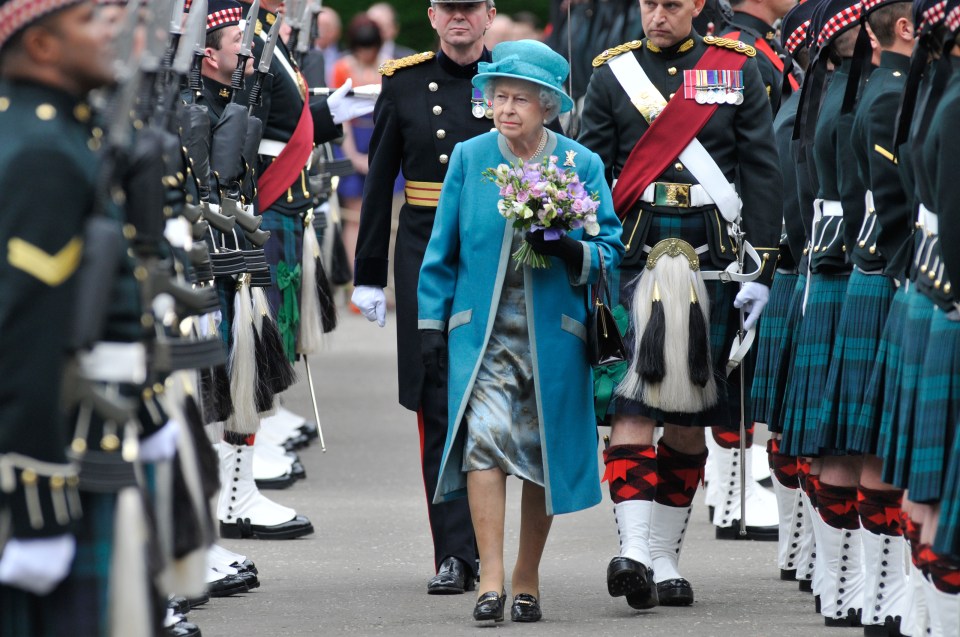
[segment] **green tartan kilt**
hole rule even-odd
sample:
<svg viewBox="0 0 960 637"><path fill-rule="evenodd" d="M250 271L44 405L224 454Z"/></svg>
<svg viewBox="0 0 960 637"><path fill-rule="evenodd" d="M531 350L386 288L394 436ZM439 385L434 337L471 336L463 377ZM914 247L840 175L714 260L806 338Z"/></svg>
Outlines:
<svg viewBox="0 0 960 637"><path fill-rule="evenodd" d="M756 348L756 368L751 391L754 413L757 419L769 424L769 415L776 409L777 388L784 382L787 368L780 366L784 351L790 348L791 338L791 330L788 320L789 313L799 275L778 272L774 278L768 303L759 321Z"/></svg>
<svg viewBox="0 0 960 637"><path fill-rule="evenodd" d="M106 637L108 630L107 622L109 578L113 540L116 496L112 494L96 494L81 491L83 514L77 530L77 551L71 570L66 579L49 595L41 597L0 584L0 634L4 637Z"/></svg>
<svg viewBox="0 0 960 637"><path fill-rule="evenodd" d="M892 406L892 414L890 426L883 426L878 454L884 461L881 477L884 481L900 488L906 488L909 480L915 424L917 391L920 381L934 306L931 300L920 293L912 284L906 294L907 309L903 330L900 373L894 386L895 402Z"/></svg>
<svg viewBox="0 0 960 637"><path fill-rule="evenodd" d="M715 406L701 413L683 413L667 412L646 405L641 402L617 396L611 402L609 414L633 415L649 418L659 423L699 427L719 426L734 427L740 422L740 375L738 370L729 376L725 377L725 365L739 326L739 314L732 306L740 285L713 280L704 282L710 299L710 347L719 400ZM698 212L678 214L645 211L651 217L644 237L635 237L633 241L644 242L651 247L664 238L679 237L697 248L707 244L708 238L703 214ZM644 270L644 261L633 268L621 268L616 275L619 302L629 308L633 298L633 291ZM745 409L747 423L752 422L752 408L750 393L756 359L752 349L743 362L746 374ZM722 270L727 264L713 263L711 255L707 252L700 255L702 271ZM624 337L629 351L636 345L631 312L631 325Z"/></svg>
<svg viewBox="0 0 960 637"><path fill-rule="evenodd" d="M893 423L896 401L896 391L900 370L904 323L906 319L907 305L906 289L902 285L894 294L881 337L876 361L865 393L873 399L865 401L852 432L851 443L851 450L858 453L878 456Z"/></svg>
<svg viewBox="0 0 960 637"><path fill-rule="evenodd" d="M952 444L947 447L948 452L945 478L942 489L943 498L940 503L940 510L936 536L934 541L933 550L938 554L947 555L960 559L960 436L953 435ZM952 422L956 424L956 417Z"/></svg>
<svg viewBox="0 0 960 637"><path fill-rule="evenodd" d="M892 280L880 274L866 274L855 269L850 276L828 374L823 402L817 427L817 443L824 455L842 455L853 451L852 437L865 401L875 401L881 398L866 391L876 362L883 330L895 290Z"/></svg>
<svg viewBox="0 0 960 637"><path fill-rule="evenodd" d="M793 362L795 357L803 311L803 301L806 284L806 275L797 275L791 295L786 318L786 339L776 361L775 368L775 385L773 389L774 393L769 403L769 409L765 416L768 430L775 433L782 433L786 394L794 367Z"/></svg>
<svg viewBox="0 0 960 637"><path fill-rule="evenodd" d="M930 324L929 340L924 359L921 374L922 381L917 390L916 420L910 464L908 486L911 502L936 502L946 496L943 486L956 426L960 415L960 321L950 319L942 309L934 307Z"/></svg>
<svg viewBox="0 0 960 637"><path fill-rule="evenodd" d="M816 424L819 418L831 356L849 279L849 274L830 274L814 273L809 278L809 290L805 310L798 337L794 366L787 388L781 447L781 454L797 456L819 456L821 452L816 436Z"/></svg>

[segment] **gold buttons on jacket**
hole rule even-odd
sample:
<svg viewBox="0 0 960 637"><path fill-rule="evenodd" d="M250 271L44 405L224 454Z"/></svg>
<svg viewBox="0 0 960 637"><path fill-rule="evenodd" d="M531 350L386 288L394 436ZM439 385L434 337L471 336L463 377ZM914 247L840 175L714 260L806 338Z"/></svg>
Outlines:
<svg viewBox="0 0 960 637"><path fill-rule="evenodd" d="M432 92L436 92L439 88L437 83L435 82L430 82L428 85L428 89Z"/></svg>
<svg viewBox="0 0 960 637"><path fill-rule="evenodd" d="M676 67L671 67L667 69L668 74L671 76L675 76L678 72Z"/></svg>
<svg viewBox="0 0 960 637"><path fill-rule="evenodd" d="M683 171L684 167L682 163L678 162L674 165L675 170L679 172L679 171Z"/></svg>
<svg viewBox="0 0 960 637"><path fill-rule="evenodd" d="M441 106L437 105L435 105L432 109L433 114L438 116L442 114L443 110Z"/></svg>
<svg viewBox="0 0 960 637"><path fill-rule="evenodd" d="M54 119L57 113L55 107L47 103L43 103L36 107L36 115L40 120L47 121Z"/></svg>
<svg viewBox="0 0 960 637"><path fill-rule="evenodd" d="M446 133L444 129L440 129L436 131L436 137L439 139L443 139L446 137Z"/></svg>
<svg viewBox="0 0 960 637"><path fill-rule="evenodd" d="M449 156L446 154L441 154L439 157L439 162L442 164L447 164L449 160Z"/></svg>

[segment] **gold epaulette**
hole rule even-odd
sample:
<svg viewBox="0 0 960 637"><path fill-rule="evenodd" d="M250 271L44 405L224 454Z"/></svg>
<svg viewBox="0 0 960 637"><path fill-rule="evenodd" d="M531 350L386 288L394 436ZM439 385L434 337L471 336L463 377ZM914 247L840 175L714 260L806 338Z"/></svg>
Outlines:
<svg viewBox="0 0 960 637"><path fill-rule="evenodd" d="M592 65L594 68L601 66L611 59L629 51L642 47L642 40L634 40L605 50L593 60Z"/></svg>
<svg viewBox="0 0 960 637"><path fill-rule="evenodd" d="M743 54L749 57L755 57L756 53L756 48L737 40L721 37L712 36L708 35L703 38L704 44L727 48Z"/></svg>
<svg viewBox="0 0 960 637"><path fill-rule="evenodd" d="M389 77L393 75L396 70L413 66L429 60L435 57L433 50L415 54L398 59L388 60L381 64L378 70L380 74Z"/></svg>

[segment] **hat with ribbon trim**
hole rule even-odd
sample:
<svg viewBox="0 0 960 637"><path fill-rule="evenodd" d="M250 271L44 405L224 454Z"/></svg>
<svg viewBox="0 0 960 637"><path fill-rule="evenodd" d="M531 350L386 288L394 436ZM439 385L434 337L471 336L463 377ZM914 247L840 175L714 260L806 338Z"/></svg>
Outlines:
<svg viewBox="0 0 960 637"><path fill-rule="evenodd" d="M492 54L492 62L479 62L478 73L471 81L475 87L482 90L490 80L498 78L513 78L527 81L554 91L561 100L560 113L573 109L573 101L563 89L563 84L569 73L569 66L565 58L541 42L531 40L505 41L494 47Z"/></svg>
<svg viewBox="0 0 960 637"><path fill-rule="evenodd" d="M809 27L814 13L820 3L815 0L808 0L793 7L783 18L781 24L781 44L791 55L795 53L797 49L807 45Z"/></svg>
<svg viewBox="0 0 960 637"><path fill-rule="evenodd" d="M230 26L238 26L244 19L244 10L241 4L235 0L208 0L207 11L206 31L208 34L219 29ZM189 12L193 0L186 0L184 7L184 12Z"/></svg>
<svg viewBox="0 0 960 637"><path fill-rule="evenodd" d="M0 50L13 35L45 16L60 10L80 3L87 0L0 0Z"/></svg>

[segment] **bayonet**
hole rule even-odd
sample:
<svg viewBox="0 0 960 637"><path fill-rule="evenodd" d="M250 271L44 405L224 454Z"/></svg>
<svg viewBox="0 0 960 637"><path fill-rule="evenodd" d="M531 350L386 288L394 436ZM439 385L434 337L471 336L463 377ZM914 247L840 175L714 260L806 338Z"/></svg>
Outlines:
<svg viewBox="0 0 960 637"><path fill-rule="evenodd" d="M167 69L171 68L175 54L178 49L180 40L183 33L183 16L185 5L185 0L173 0L168 32L169 32L169 46L164 57L163 68Z"/></svg>
<svg viewBox="0 0 960 637"><path fill-rule="evenodd" d="M287 8L284 14L289 16L287 22L290 28L289 40L290 46L294 47L298 40L302 25L303 11L305 0L292 0L286 4Z"/></svg>
<svg viewBox="0 0 960 637"><path fill-rule="evenodd" d="M243 35L241 42L240 49L237 55L238 58L237 65L231 76L231 87L235 97L244 87L244 78L247 61L252 57L252 43L259 13L260 4L260 0L254 0L246 17Z"/></svg>
<svg viewBox="0 0 960 637"><path fill-rule="evenodd" d="M178 76L186 76L191 67L191 63L195 52L195 45L200 37L205 37L206 26L207 0L196 0L193 4L187 18L185 30L180 39L175 57L172 64L172 70Z"/></svg>
<svg viewBox="0 0 960 637"><path fill-rule="evenodd" d="M204 27L197 32L196 37L193 42L193 50L191 66L188 76L189 89L198 93L202 90L202 61L205 57L206 31L204 19ZM206 17L207 11L207 0L195 0L194 6L199 13L200 8L204 9L202 15Z"/></svg>
<svg viewBox="0 0 960 637"><path fill-rule="evenodd" d="M259 64L257 70L254 86L250 93L249 105L251 109L260 104L262 86L265 76L269 74L271 65L283 20L283 14L279 14L269 33L263 48Z"/></svg>
<svg viewBox="0 0 960 637"><path fill-rule="evenodd" d="M320 1L308 0L305 4L298 37L294 43L295 47L294 53L298 65L302 64L304 57L309 50L311 42L313 38L313 29L316 23L316 16L321 9Z"/></svg>

